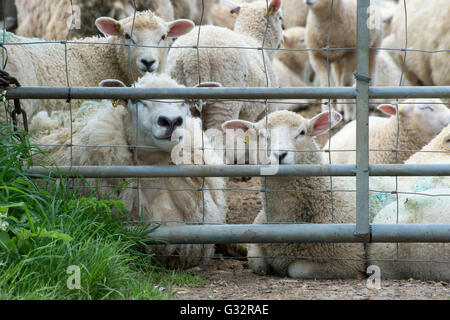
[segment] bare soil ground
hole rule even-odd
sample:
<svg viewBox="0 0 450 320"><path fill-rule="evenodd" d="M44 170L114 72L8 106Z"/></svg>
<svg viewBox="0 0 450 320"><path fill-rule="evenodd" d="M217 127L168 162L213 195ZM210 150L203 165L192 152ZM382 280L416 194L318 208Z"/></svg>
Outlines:
<svg viewBox="0 0 450 320"><path fill-rule="evenodd" d="M366 285L366 279L342 280L302 280L269 276L262 276L254 274L249 268L247 262L230 259L217 258L211 261L206 270L195 272L208 282L202 286L185 286L172 288L175 292L174 299L197 300L209 299L220 300L333 300L422 300L450 300L450 287L449 283L412 280L381 280L381 289L368 289Z"/></svg>

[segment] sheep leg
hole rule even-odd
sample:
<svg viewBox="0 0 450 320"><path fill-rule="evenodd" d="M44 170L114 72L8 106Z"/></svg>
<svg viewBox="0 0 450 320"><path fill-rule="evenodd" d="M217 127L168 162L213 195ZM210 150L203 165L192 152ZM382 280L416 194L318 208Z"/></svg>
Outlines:
<svg viewBox="0 0 450 320"><path fill-rule="evenodd" d="M292 278L311 279L320 278L321 268L321 266L315 262L307 260L297 260L289 265L288 270L288 276Z"/></svg>
<svg viewBox="0 0 450 320"><path fill-rule="evenodd" d="M269 274L270 266L264 257L264 251L262 247L258 244L248 244L247 251L247 258L249 265L255 273L262 275L266 275Z"/></svg>
<svg viewBox="0 0 450 320"><path fill-rule="evenodd" d="M318 76L319 80L320 86L325 87L323 86L328 86L328 78L329 80L328 74L327 61L321 56L311 52L309 52L309 56L311 65L316 75ZM322 111L328 111L329 109L328 104L328 100L323 99L321 102L322 107Z"/></svg>
<svg viewBox="0 0 450 320"><path fill-rule="evenodd" d="M356 70L356 54L348 55L342 59L343 63L343 69L341 81L342 86L353 86L354 84L353 72ZM354 104L354 100L350 99L342 99L342 108L344 112L344 121L348 121L352 120L356 118L356 107Z"/></svg>

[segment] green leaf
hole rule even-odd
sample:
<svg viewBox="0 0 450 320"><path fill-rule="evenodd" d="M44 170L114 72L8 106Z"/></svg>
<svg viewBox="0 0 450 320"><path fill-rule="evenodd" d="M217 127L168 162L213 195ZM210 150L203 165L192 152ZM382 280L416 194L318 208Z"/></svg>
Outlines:
<svg viewBox="0 0 450 320"><path fill-rule="evenodd" d="M0 231L0 249L6 249L10 238L7 232L2 231L1 233Z"/></svg>

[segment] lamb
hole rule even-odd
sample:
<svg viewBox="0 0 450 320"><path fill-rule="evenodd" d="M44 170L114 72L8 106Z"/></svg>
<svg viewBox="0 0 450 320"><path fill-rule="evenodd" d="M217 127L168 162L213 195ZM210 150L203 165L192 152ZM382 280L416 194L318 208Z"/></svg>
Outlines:
<svg viewBox="0 0 450 320"><path fill-rule="evenodd" d="M95 26L95 21L98 16L108 16L119 20L134 15L134 6L132 0L72 0L72 6L70 0L62 0L58 1L50 0L15 0L18 18L18 27L15 34L25 37L35 37L47 40L65 40L69 35L69 39L92 36L100 33ZM150 10L166 21L170 21L174 20L174 10L170 1L162 0L136 0L136 9L139 11ZM72 28L69 34L69 28L72 23L72 19L76 28Z"/></svg>
<svg viewBox="0 0 450 320"><path fill-rule="evenodd" d="M369 151L369 162L373 164L387 164L402 163L410 157L411 152L401 152L397 153L389 150L396 149L397 138L397 127L399 124L400 129L398 133L398 150L419 150L423 147L445 127L450 123L450 110L444 105L440 99L409 99L401 103L398 109L399 118L396 114L397 112L396 106L385 104L379 105L377 109L390 116L390 118L376 117L369 117L369 149L382 149L388 151ZM352 121L343 128L326 143L324 150L328 149L335 150L355 150L356 146L356 122ZM346 151L344 152L331 152L331 163L338 164L354 164L356 161L356 152Z"/></svg>
<svg viewBox="0 0 450 320"><path fill-rule="evenodd" d="M73 145L100 146L88 148L74 146L71 154L69 148L59 147L50 154L58 165L106 165L110 166L121 165L169 165L192 164L191 149L195 149L194 164L223 164L222 159L211 149L212 145L205 134L202 139L201 123L199 119L190 117L188 106L181 101L162 102L158 101L128 100L126 108L119 105L116 109L111 104L106 110L102 110L91 116L84 127L73 136ZM118 199L124 201L126 210L130 212L128 219L137 220L141 211L143 220L160 221L168 225L181 224L188 222L224 223L227 209L224 193L225 182L223 178L204 178L193 178L156 178L140 180L139 199L135 188L116 188L125 182L121 179L104 178L97 182L99 186L109 186L97 188L101 197L110 193ZM214 253L214 245L188 244L190 245L163 245L151 246L157 257L165 266L172 268L188 268L205 265ZM165 74L147 74L136 82L136 87L182 87ZM39 144L55 143L61 135L60 131L40 139ZM121 87L126 86L118 80L103 80L100 85L110 87ZM137 151L130 147L103 147L110 146L145 146ZM203 154L197 156L197 151L203 144L206 148ZM204 187L204 212L201 192L197 190ZM92 186L97 185L95 179L87 179ZM179 155L180 151L188 154L188 158ZM170 192L174 189L181 189L184 191ZM130 187L136 187L136 183L132 183Z"/></svg>
<svg viewBox="0 0 450 320"><path fill-rule="evenodd" d="M387 279L407 279L411 278L423 280L442 281L450 282L450 269L446 263L440 263L440 261L450 261L450 243L399 243L397 249L397 244L393 243L370 243L368 249L369 264L374 264L380 267L381 271L381 277ZM398 214L397 211L397 203L392 203L381 210L376 216L373 222L375 224L396 224L398 216L398 223L407 224L411 223L418 224L450 224L450 188L446 189L431 189L415 195L400 195L399 199ZM410 260L408 261L390 261L387 259L400 260Z"/></svg>
<svg viewBox="0 0 450 320"><path fill-rule="evenodd" d="M331 48L356 48L356 0L303 0L308 6L308 11L306 33L306 42L308 48L325 48L328 46ZM334 82L336 86L351 86L354 84L353 73L356 69L356 50L333 50L329 51L315 50L309 51L310 62L319 80L321 86L328 86L328 79L327 60L333 72ZM347 103L342 104L338 104L338 112L343 107L345 121L351 120L356 117L356 107ZM382 40L382 32L381 28L371 30L370 37L370 47L379 47ZM376 50L371 50L369 60L370 76L375 84L376 83L375 74ZM332 27L330 33L330 12L332 3ZM378 19L377 15L371 15L371 19Z"/></svg>
<svg viewBox="0 0 450 320"><path fill-rule="evenodd" d="M225 28L213 26L201 26L199 46L226 47L228 48L202 48L198 50L192 49L198 43L198 27L194 28L191 32L177 39L169 52L167 72L180 83L190 87L201 81L221 82L224 87L274 87L278 86L271 62L274 56L273 50L264 51L264 61L259 50L243 50L235 47L259 47L264 44L264 48L277 48L281 43L282 38L281 17L279 11L282 0L273 0L268 4L269 12L268 26L266 34L267 12L267 4L262 1L250 3L245 3L232 9L232 12L239 12L233 32ZM211 104L206 104L203 108L204 123L206 129L213 128L220 129L220 124L229 119L241 118L249 120L255 120L264 111L265 105L261 103L227 102L218 101Z"/></svg>
<svg viewBox="0 0 450 320"><path fill-rule="evenodd" d="M291 243L287 244L248 244L248 262L255 273L267 274L272 267L276 274L299 278L312 279L353 278L364 271L364 254L363 243L340 243L335 245L328 243ZM353 223L355 218L355 193L333 193L334 209L334 220L331 209L331 196L329 192L308 192L310 190L330 190L330 177L286 177L267 176L266 181L266 190L302 190L306 192L274 192L266 191L267 202L262 200L264 206L254 221L255 224L264 223L339 223ZM242 129L246 134L252 131L269 139L271 148L270 155L270 164L318 164L325 163L321 152L313 152L320 150L313 137L327 132L330 127L334 127L341 119L341 115L334 111L321 113L311 119L305 119L300 115L290 111L283 110L269 114L267 120L269 134L265 132L266 120L265 118L256 123L240 120L231 120L223 123L223 130ZM333 188L341 190L352 190L353 186L349 179L333 178ZM264 158L265 151L261 151L259 162L265 163ZM339 259L320 259L317 257L332 257ZM312 257L312 259L302 260L298 257ZM314 150L311 152L295 152L295 151Z"/></svg>
<svg viewBox="0 0 450 320"><path fill-rule="evenodd" d="M166 22L149 11L137 12L135 20L133 16L119 21L106 17L96 19L96 26L106 37L93 37L77 40L72 43L67 43L68 79L67 84L66 75L65 46L59 43L40 45L16 45L33 41L43 41L38 39L26 39L6 32L6 41L4 45L8 50L8 62L5 70L17 78L23 86L95 86L102 80L106 78L116 78L131 86L133 78L145 72L158 72L163 70L170 38L182 35L190 31L194 26L191 20L177 20L170 22ZM24 100L23 104L30 120L40 107L48 110L57 109L56 105L61 105L61 101L57 100ZM155 47L127 47L131 44L153 46ZM71 104L74 109L78 108L80 100ZM134 27L132 32L133 20Z"/></svg>
<svg viewBox="0 0 450 320"><path fill-rule="evenodd" d="M409 80L413 85L440 86L450 85L450 74L446 71L450 69L449 52L444 51L450 47L450 34L448 24L448 17L450 14L450 7L447 0L426 1L416 0L411 0L407 2L407 9L408 17L407 21L408 35L408 48L431 51L445 50L442 52L431 53L415 51L406 53L405 72L405 78ZM392 21L392 33L394 34L396 41L401 47L405 46L406 40L404 7L401 3L397 8Z"/></svg>
<svg viewBox="0 0 450 320"><path fill-rule="evenodd" d="M314 73L309 60L305 39L305 27L293 27L283 31L283 43L282 48L287 50L280 50L276 52L275 58L281 61L297 75L298 75L305 85L312 86L314 81ZM300 50L298 51L290 51L292 50Z"/></svg>

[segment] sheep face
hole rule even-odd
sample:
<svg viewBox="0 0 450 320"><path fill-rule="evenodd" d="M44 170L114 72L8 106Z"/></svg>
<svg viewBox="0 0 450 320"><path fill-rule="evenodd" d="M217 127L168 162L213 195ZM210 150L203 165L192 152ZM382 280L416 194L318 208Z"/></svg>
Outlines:
<svg viewBox="0 0 450 320"><path fill-rule="evenodd" d="M311 119L304 118L300 115L290 111L283 110L271 113L266 120L265 118L256 123L240 120L232 120L225 122L222 126L223 130L230 130L239 129L245 132L254 130L257 134L259 138L259 148L261 149L268 145L269 154L266 156L264 150L260 150L258 157L259 163L266 164L285 164L318 163L317 157L305 152L297 152L295 151L318 150L318 148L314 141L314 137L325 133L336 125L343 118L340 114L334 111L321 113Z"/></svg>
<svg viewBox="0 0 450 320"><path fill-rule="evenodd" d="M170 22L166 22L149 11L135 13L136 17L132 16L118 21L114 19L106 17L101 17L96 20L96 26L104 35L117 37L117 43L125 44L131 46L117 46L118 54L122 58L122 64L128 65L128 52L130 55L130 59L134 64L133 66L135 70L141 73L161 71L166 58L168 48L171 44L172 38L180 36L190 31L194 26L193 21L181 19Z"/></svg>
<svg viewBox="0 0 450 320"><path fill-rule="evenodd" d="M277 47L281 47L283 25L281 8L281 0L272 0L267 5L265 1L257 1L249 3L244 3L239 6L237 6L230 11L233 13L238 13L238 16L236 20L234 30L239 31L251 32L253 36L260 40L260 38L265 40L265 46L274 48ZM266 26L268 23L267 29L266 31Z"/></svg>
<svg viewBox="0 0 450 320"><path fill-rule="evenodd" d="M137 132L137 141L138 145L152 146L165 151L171 151L179 141L178 139L173 139L175 130L180 129L184 129L185 125L188 108L187 104L174 102L170 103L139 100L135 101L129 100L127 107L130 113L130 117Z"/></svg>
<svg viewBox="0 0 450 320"><path fill-rule="evenodd" d="M420 130L425 140L429 141L446 127L450 124L450 110L444 105L440 99L415 99L413 100L408 100L403 103L399 104L398 112L400 121L406 127L410 128L413 130ZM397 111L395 106L389 105L381 105L377 108L384 113L391 116L395 116Z"/></svg>
<svg viewBox="0 0 450 320"><path fill-rule="evenodd" d="M178 132L185 128L186 118L188 114L189 107L186 103L177 101L161 101L135 100L129 99L126 103L129 114L129 119L131 123L130 129L128 133L129 137L138 145L154 147L158 150L162 150L170 152L177 144L182 137ZM167 75L155 75L149 74L143 77L136 83L136 87L141 87L174 86L173 80L169 79ZM113 79L107 79L100 82L98 86L105 87L127 87L124 83L119 80ZM155 149L149 149L146 151L152 151ZM177 130L177 134L173 133Z"/></svg>

